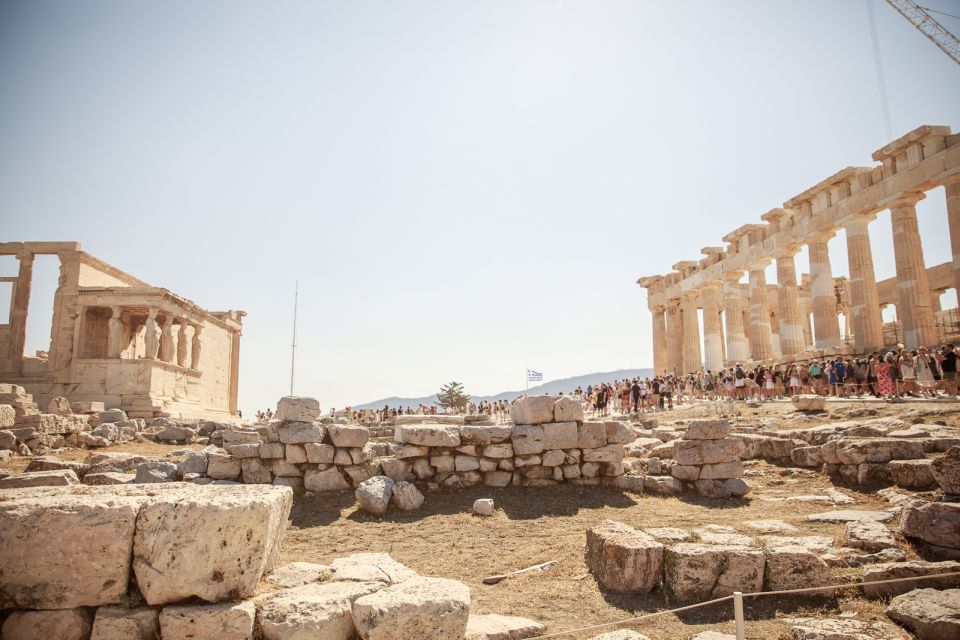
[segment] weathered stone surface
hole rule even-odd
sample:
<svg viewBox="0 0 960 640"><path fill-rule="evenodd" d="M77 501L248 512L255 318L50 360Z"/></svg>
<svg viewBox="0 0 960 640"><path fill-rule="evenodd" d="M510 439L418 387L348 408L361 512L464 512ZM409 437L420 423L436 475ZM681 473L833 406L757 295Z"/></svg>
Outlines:
<svg viewBox="0 0 960 640"><path fill-rule="evenodd" d="M96 609L90 640L161 640L158 617L159 611L148 607L140 607L131 609L115 606L107 606Z"/></svg>
<svg viewBox="0 0 960 640"><path fill-rule="evenodd" d="M513 431L513 427L509 425L465 425L460 430L461 444L472 444L483 445L504 443L510 440Z"/></svg>
<svg viewBox="0 0 960 640"><path fill-rule="evenodd" d="M739 461L714 464L705 464L700 467L699 479L709 480L710 479L723 479L738 478L743 475L743 464Z"/></svg>
<svg viewBox="0 0 960 640"><path fill-rule="evenodd" d="M607 444L627 444L633 442L637 437L632 427L628 423L620 421L605 421L606 437Z"/></svg>
<svg viewBox="0 0 960 640"><path fill-rule="evenodd" d="M458 455L454 457L455 463L455 471L460 472L465 472L478 470L480 467L479 459L475 457L466 455Z"/></svg>
<svg viewBox="0 0 960 640"><path fill-rule="evenodd" d="M848 510L838 510L808 515L805 520L812 522L841 523L859 520L868 521L884 522L893 518L893 513L886 511Z"/></svg>
<svg viewBox="0 0 960 640"><path fill-rule="evenodd" d="M101 424L106 423L113 423L128 420L128 416L122 409L112 408L105 411L100 412L99 417L99 421Z"/></svg>
<svg viewBox="0 0 960 640"><path fill-rule="evenodd" d="M496 614L488 614L484 615L469 615L464 640L520 640L533 637L542 634L546 628L543 624L527 618L512 616L504 616Z"/></svg>
<svg viewBox="0 0 960 640"><path fill-rule="evenodd" d="M698 479L694 483L696 489L703 497L718 499L724 499L732 497L741 497L748 494L752 489L748 483L741 478L730 478L728 479Z"/></svg>
<svg viewBox="0 0 960 640"><path fill-rule="evenodd" d="M814 618L785 618L784 622L792 626L791 632L794 639L799 640L911 640L910 636L901 629L889 623L880 621L864 621L852 619Z"/></svg>
<svg viewBox="0 0 960 640"><path fill-rule="evenodd" d="M135 483L145 483L172 482L177 480L178 472L178 465L169 462L155 461L150 461L139 464L136 468Z"/></svg>
<svg viewBox="0 0 960 640"><path fill-rule="evenodd" d="M416 573L384 553L357 553L335 559L330 565L334 572L333 580L342 581L369 582L378 582L386 584L397 584L418 577Z"/></svg>
<svg viewBox="0 0 960 640"><path fill-rule="evenodd" d="M191 452L179 463L178 468L181 477L188 473L206 474L207 470L207 454L200 452Z"/></svg>
<svg viewBox="0 0 960 640"><path fill-rule="evenodd" d="M292 503L293 493L289 488L263 485L217 486L183 495L161 493L145 503L137 516L133 552L133 567L139 587L147 603L153 605L177 602L193 596L212 602L252 596L259 580L275 561Z"/></svg>
<svg viewBox="0 0 960 640"><path fill-rule="evenodd" d="M821 446L796 447L792 449L790 453L790 459L795 465L803 467L817 468L823 465L823 458L821 454Z"/></svg>
<svg viewBox="0 0 960 640"><path fill-rule="evenodd" d="M489 498L476 499L473 504L473 514L481 516L488 517L494 514L495 507L494 500Z"/></svg>
<svg viewBox="0 0 960 640"><path fill-rule="evenodd" d="M361 448L365 446L369 440L370 432L366 427L355 425L336 425L330 425L327 429L333 444L337 447L344 447Z"/></svg>
<svg viewBox="0 0 960 640"><path fill-rule="evenodd" d="M796 410L800 411L817 412L824 411L826 404L826 399L824 396L809 394L801 394L792 396L791 401Z"/></svg>
<svg viewBox="0 0 960 640"><path fill-rule="evenodd" d="M56 470L32 472L9 476L0 480L0 489L14 489L38 487L53 486L66 486L79 484L79 480L75 472L71 469Z"/></svg>
<svg viewBox="0 0 960 640"><path fill-rule="evenodd" d="M159 616L162 638L181 638L193 640L253 640L256 615L256 606L251 599L242 602L205 605L175 606L164 607Z"/></svg>
<svg viewBox="0 0 960 640"><path fill-rule="evenodd" d="M308 422L286 422L277 426L277 433L280 442L284 444L293 444L316 443L322 442L325 436L325 428L319 424Z"/></svg>
<svg viewBox="0 0 960 640"><path fill-rule="evenodd" d="M218 480L235 480L239 478L241 474L241 460L227 454L214 451L210 451L207 455L207 475L212 478Z"/></svg>
<svg viewBox="0 0 960 640"><path fill-rule="evenodd" d="M27 611L15 611L4 621L0 635L5 640L89 640L92 624L92 614L86 609L68 609L66 610Z"/></svg>
<svg viewBox="0 0 960 640"><path fill-rule="evenodd" d="M946 494L960 495L960 446L953 446L932 462L930 470L935 480Z"/></svg>
<svg viewBox="0 0 960 640"><path fill-rule="evenodd" d="M461 445L460 435L456 427L447 425L431 424L412 424L408 425L398 425L395 429L394 438L397 442L428 447L457 447Z"/></svg>
<svg viewBox="0 0 960 640"><path fill-rule="evenodd" d="M608 520L587 530L585 558L587 566L602 586L612 591L623 593L648 593L660 583L663 563L664 547L652 537L625 524Z"/></svg>
<svg viewBox="0 0 960 640"><path fill-rule="evenodd" d="M4 428L7 427L11 427L15 424L16 418L16 413L11 405L7 404L0 404L0 427Z"/></svg>
<svg viewBox="0 0 960 640"><path fill-rule="evenodd" d="M461 640L465 634L470 610L470 590L463 584L449 579L418 577L361 597L354 601L352 611L353 619L360 636L366 640Z"/></svg>
<svg viewBox="0 0 960 640"><path fill-rule="evenodd" d="M681 437L685 440L717 440L726 438L732 431L731 426L727 420L713 419L702 419L698 420L690 420L687 425L687 429Z"/></svg>
<svg viewBox="0 0 960 640"><path fill-rule="evenodd" d="M484 457L491 458L501 459L514 457L514 450L512 444L508 443L503 443L501 444L492 444L484 447L482 453Z"/></svg>
<svg viewBox="0 0 960 640"><path fill-rule="evenodd" d="M284 588L290 588L323 581L329 579L334 572L332 568L326 565L304 562L292 562L279 567L272 571L266 578Z"/></svg>
<svg viewBox="0 0 960 640"><path fill-rule="evenodd" d="M898 546L887 527L880 522L866 521L851 521L846 524L845 544L849 547L875 552L890 548L897 548Z"/></svg>
<svg viewBox="0 0 960 640"><path fill-rule="evenodd" d="M668 496L681 494L683 490L683 482L670 476L651 476L649 475L644 477L644 492L656 495L664 495Z"/></svg>
<svg viewBox="0 0 960 640"><path fill-rule="evenodd" d="M891 460L887 465L893 482L898 486L914 490L926 490L936 487L937 483L932 471L933 460L921 459L923 460Z"/></svg>
<svg viewBox="0 0 960 640"><path fill-rule="evenodd" d="M162 442L178 441L185 442L191 442L196 435L195 429L180 425L171 425L165 427L154 435L155 439Z"/></svg>
<svg viewBox="0 0 960 640"><path fill-rule="evenodd" d="M589 449L602 447L607 444L606 422L595 420L593 421L586 421L578 425L578 442L577 447L583 449Z"/></svg>
<svg viewBox="0 0 960 640"><path fill-rule="evenodd" d="M736 440L730 439L725 440L678 440L674 442L673 458L678 464L691 465L718 464L739 460L739 448Z"/></svg>
<svg viewBox="0 0 960 640"><path fill-rule="evenodd" d="M763 583L765 560L763 551L755 547L690 543L680 543L666 549L664 579L669 590L678 601L684 602L694 600L698 601L730 595L735 591L748 592L761 591Z"/></svg>
<svg viewBox="0 0 960 640"><path fill-rule="evenodd" d="M53 470L72 469L78 477L82 477L89 469L89 465L79 462L62 460L55 456L37 456L32 459L24 470L25 472L48 471Z"/></svg>
<svg viewBox="0 0 960 640"><path fill-rule="evenodd" d="M576 422L554 422L542 424L544 448L546 450L554 450L576 448L578 445L578 432Z"/></svg>
<svg viewBox="0 0 960 640"><path fill-rule="evenodd" d="M255 443L233 444L225 444L224 447L227 453L236 458L242 459L249 458L259 458L261 443Z"/></svg>
<svg viewBox="0 0 960 640"><path fill-rule="evenodd" d="M571 396L560 396L554 403L554 420L557 422L580 422L584 421L583 404L579 399Z"/></svg>
<svg viewBox="0 0 960 640"><path fill-rule="evenodd" d="M856 466L857 470L857 478L856 483L864 487L887 486L893 482L888 463L862 463Z"/></svg>
<svg viewBox="0 0 960 640"><path fill-rule="evenodd" d="M905 561L877 564L866 568L863 575L863 587L864 595L871 598L890 597L911 591L917 588L927 588L944 589L956 587L960 587L960 576L951 576L920 580L913 582L896 582L884 584L870 584L884 581L948 573L960 572L960 562L952 561L935 562L917 561Z"/></svg>
<svg viewBox="0 0 960 640"><path fill-rule="evenodd" d="M940 590L926 588L915 590L893 598L886 610L888 616L911 631L920 640L956 640L960 635L960 589Z"/></svg>
<svg viewBox="0 0 960 640"><path fill-rule="evenodd" d="M914 440L891 438L842 438L826 442L822 447L821 453L826 463L837 464L885 463L891 460L906 459L921 459L925 457L922 443Z"/></svg>
<svg viewBox="0 0 960 640"><path fill-rule="evenodd" d="M515 400L510 407L510 415L515 425L537 425L555 421L554 406L557 398L553 396L530 396Z"/></svg>
<svg viewBox="0 0 960 640"><path fill-rule="evenodd" d="M960 503L934 502L924 502L916 501L906 505L901 514L900 528L904 536L919 539L936 546L954 549L960 549Z"/></svg>
<svg viewBox="0 0 960 640"><path fill-rule="evenodd" d="M634 631L625 629L604 633L600 635L594 636L588 640L650 640L649 637Z"/></svg>
<svg viewBox="0 0 960 640"><path fill-rule="evenodd" d="M86 473L83 479L83 484L94 486L126 484L134 482L134 477L127 474L112 472L98 472L96 473Z"/></svg>
<svg viewBox="0 0 960 640"><path fill-rule="evenodd" d="M544 426L540 425L518 424L514 427L511 443L516 456L525 456L542 453L545 448Z"/></svg>
<svg viewBox="0 0 960 640"><path fill-rule="evenodd" d="M583 462L594 462L613 463L620 462L624 456L624 447L620 444L610 444L597 448L583 450L582 455Z"/></svg>
<svg viewBox="0 0 960 640"><path fill-rule="evenodd" d="M6 430L0 430L0 449L12 451L16 449L17 445L17 439L13 432ZM7 405L0 405L1 408Z"/></svg>
<svg viewBox="0 0 960 640"><path fill-rule="evenodd" d="M700 470L700 466L692 465L687 465L675 464L670 467L670 472L673 477L683 481L694 481L699 478Z"/></svg>
<svg viewBox="0 0 960 640"><path fill-rule="evenodd" d="M413 483L405 481L400 481L395 483L392 494L392 501L395 506L403 510L415 510L420 508L424 501L424 496Z"/></svg>
<svg viewBox="0 0 960 640"><path fill-rule="evenodd" d="M765 589L770 591L796 589L826 585L830 584L830 570L827 564L816 555L803 547L786 545L767 549L764 577ZM830 595L830 592L809 592L809 595Z"/></svg>
<svg viewBox="0 0 960 640"><path fill-rule="evenodd" d="M657 540L665 543L690 542L693 538L691 533L682 529L671 527L656 527L644 529L645 532L652 536Z"/></svg>
<svg viewBox="0 0 960 640"><path fill-rule="evenodd" d="M258 458L248 458L241 461L242 480L246 484L270 484L273 480L272 474L263 462Z"/></svg>
<svg viewBox="0 0 960 640"><path fill-rule="evenodd" d="M275 416L278 420L302 422L312 423L320 417L320 408L319 403L315 398L292 396L283 397L278 401L277 410Z"/></svg>
<svg viewBox="0 0 960 640"><path fill-rule="evenodd" d="M310 584L285 590L264 598L260 606L258 618L264 640L351 640L357 636L351 613L352 603L360 597L374 592L383 587L382 582L331 582Z"/></svg>
<svg viewBox="0 0 960 640"><path fill-rule="evenodd" d="M386 513L392 494L394 482L391 478L384 476L376 476L360 483L355 492L356 497L359 507L371 514L381 516Z"/></svg>

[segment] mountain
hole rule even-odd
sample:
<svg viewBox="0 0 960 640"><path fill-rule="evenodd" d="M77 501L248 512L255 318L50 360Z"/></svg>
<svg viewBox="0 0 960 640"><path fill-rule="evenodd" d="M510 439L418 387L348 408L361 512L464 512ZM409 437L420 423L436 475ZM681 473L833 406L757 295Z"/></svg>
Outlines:
<svg viewBox="0 0 960 640"><path fill-rule="evenodd" d="M567 378L550 381L530 388L528 392L532 395L570 393L578 386L585 389L588 385L637 377L648 377L653 375L653 369L630 369L605 372L598 372ZM390 397L355 406L354 409L381 409L384 405L392 407L404 407L409 406L416 407L422 404L430 407L436 400L436 394L428 396L420 397ZM494 395L474 395L470 397L473 402L506 400L511 400L523 394L524 390L500 392Z"/></svg>

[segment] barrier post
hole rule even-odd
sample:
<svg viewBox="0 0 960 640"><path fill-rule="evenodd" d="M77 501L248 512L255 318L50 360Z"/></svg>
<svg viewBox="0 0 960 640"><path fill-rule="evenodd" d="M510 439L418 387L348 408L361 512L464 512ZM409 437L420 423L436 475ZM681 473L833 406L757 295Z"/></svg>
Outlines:
<svg viewBox="0 0 960 640"><path fill-rule="evenodd" d="M734 599L734 609L736 640L745 640L744 616L743 603L743 593L738 591L733 593Z"/></svg>

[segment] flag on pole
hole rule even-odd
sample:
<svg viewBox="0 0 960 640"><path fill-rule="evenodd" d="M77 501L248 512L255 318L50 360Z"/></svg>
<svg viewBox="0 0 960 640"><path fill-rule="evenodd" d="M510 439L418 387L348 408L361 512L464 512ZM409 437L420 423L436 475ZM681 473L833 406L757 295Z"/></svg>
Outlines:
<svg viewBox="0 0 960 640"><path fill-rule="evenodd" d="M543 376L542 372L539 372L532 370L527 369L527 378L528 382L538 382L543 380Z"/></svg>

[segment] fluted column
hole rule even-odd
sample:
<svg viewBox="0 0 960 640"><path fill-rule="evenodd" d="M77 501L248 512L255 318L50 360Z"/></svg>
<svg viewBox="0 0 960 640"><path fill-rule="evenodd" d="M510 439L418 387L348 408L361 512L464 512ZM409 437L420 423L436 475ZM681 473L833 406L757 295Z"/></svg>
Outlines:
<svg viewBox="0 0 960 640"><path fill-rule="evenodd" d="M684 294L682 301L683 335L683 373L698 371L702 368L702 360L698 314L698 303L699 295L696 291Z"/></svg>
<svg viewBox="0 0 960 640"><path fill-rule="evenodd" d="M724 317L725 321L727 353L727 364L731 365L746 361L749 357L748 344L743 321L743 308L738 280L726 279L723 284Z"/></svg>
<svg viewBox="0 0 960 640"><path fill-rule="evenodd" d="M201 339L202 325L199 323L193 325L193 334L191 344L191 362L190 369L199 370L200 359L202 346L201 345Z"/></svg>
<svg viewBox="0 0 960 640"><path fill-rule="evenodd" d="M825 234L815 236L808 244L811 280L811 293L814 328L815 348L820 349L840 346L840 335L836 301L836 296L830 262L827 243L829 236Z"/></svg>
<svg viewBox="0 0 960 640"><path fill-rule="evenodd" d="M704 350L704 366L707 370L716 371L723 368L724 358L723 333L721 317L720 294L719 283L709 283L701 291L701 303L703 310Z"/></svg>
<svg viewBox="0 0 960 640"><path fill-rule="evenodd" d="M664 305L657 305L651 309L652 315L653 333L653 347L654 369L655 375L661 375L666 371L667 355L666 313Z"/></svg>
<svg viewBox="0 0 960 640"><path fill-rule="evenodd" d="M750 329L752 337L751 343L752 349L752 358L758 361L765 360L773 357L768 298L767 285L763 266L753 265L749 272L750 304Z"/></svg>
<svg viewBox="0 0 960 640"><path fill-rule="evenodd" d="M905 348L911 349L931 345L937 341L934 319L930 303L930 293L915 209L915 204L925 196L919 193L902 194L903 195L890 204L899 302L897 309L898 317L901 323Z"/></svg>
<svg viewBox="0 0 960 640"><path fill-rule="evenodd" d="M667 371L676 374L682 373L683 365L683 329L681 316L680 299L673 299L668 301L667 306L667 318L666 325L668 356L668 367Z"/></svg>
<svg viewBox="0 0 960 640"><path fill-rule="evenodd" d="M34 260L34 254L25 253L17 256L19 263L19 268L16 282L13 288L13 293L10 311L10 337L7 356L10 370L15 373L21 373L23 365L23 360L26 338L26 327L32 283L32 276Z"/></svg>
<svg viewBox="0 0 960 640"><path fill-rule="evenodd" d="M946 196L946 204L952 253L953 279L956 292L960 297L960 173L951 176L944 181Z"/></svg>
<svg viewBox="0 0 960 640"><path fill-rule="evenodd" d="M850 277L850 317L857 352L866 353L883 347L883 327L868 228L872 216L857 216L845 225L845 229Z"/></svg>
<svg viewBox="0 0 960 640"><path fill-rule="evenodd" d="M795 249L777 256L776 260L778 287L778 299L780 311L780 342L782 355L792 356L805 351L805 347L801 317L795 262Z"/></svg>
<svg viewBox="0 0 960 640"><path fill-rule="evenodd" d="M145 358L157 358L159 350L160 344L158 337L158 328L156 320L158 310L154 308L149 309L148 317L145 323Z"/></svg>
<svg viewBox="0 0 960 640"><path fill-rule="evenodd" d="M123 326L121 318L122 308L118 306L111 307L111 316L108 321L108 333L107 358L116 359L120 359L123 346Z"/></svg>

